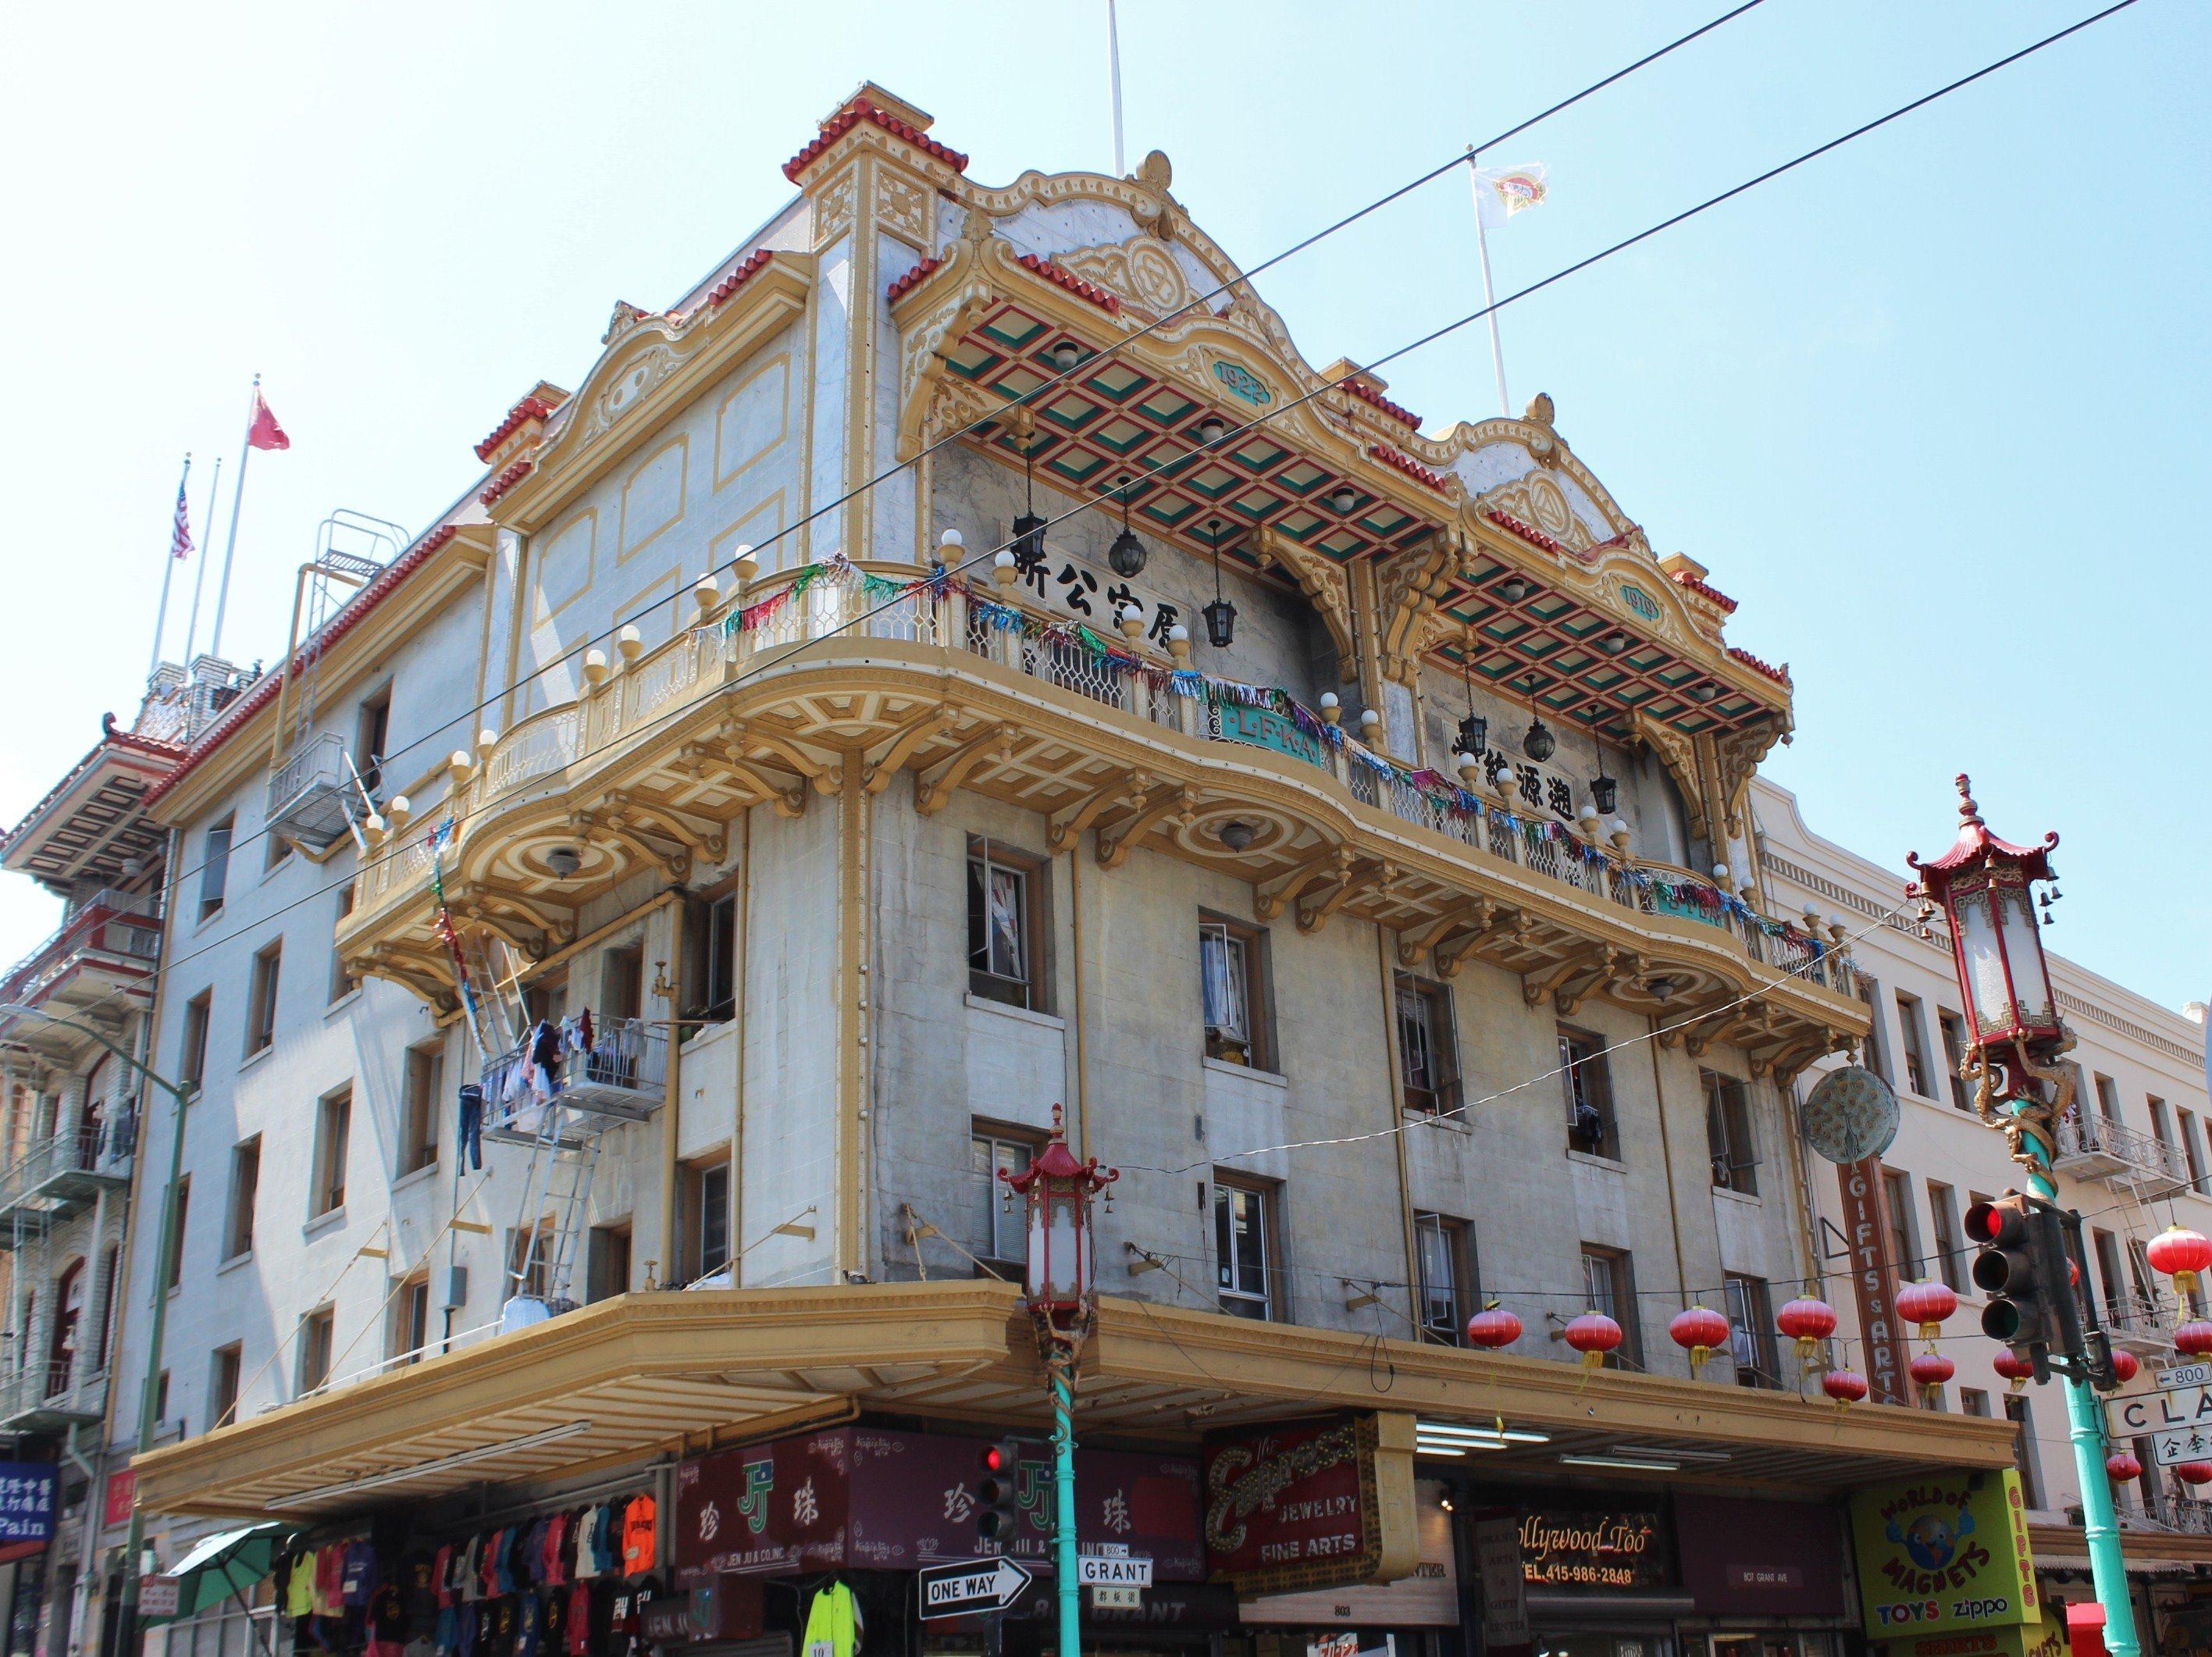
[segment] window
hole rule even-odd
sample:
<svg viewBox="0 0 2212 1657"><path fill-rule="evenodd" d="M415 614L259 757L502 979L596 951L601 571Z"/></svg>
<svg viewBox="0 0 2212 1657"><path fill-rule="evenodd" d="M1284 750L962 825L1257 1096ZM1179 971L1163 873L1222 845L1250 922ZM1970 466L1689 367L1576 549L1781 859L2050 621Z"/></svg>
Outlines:
<svg viewBox="0 0 2212 1657"><path fill-rule="evenodd" d="M701 970L703 986L702 1016L708 1022L725 1022L734 1015L736 993L735 972L737 901L734 893L713 899L707 906L701 936Z"/></svg>
<svg viewBox="0 0 2212 1657"><path fill-rule="evenodd" d="M310 1218L329 1214L343 1207L345 1202L350 1123L351 1089L348 1087L337 1089L319 1101L312 1177Z"/></svg>
<svg viewBox="0 0 2212 1657"><path fill-rule="evenodd" d="M360 980L349 972L336 940L334 929L327 999L333 1003L359 989ZM337 899L336 925L340 926L354 910L356 900L356 882L349 880L341 888Z"/></svg>
<svg viewBox="0 0 2212 1657"><path fill-rule="evenodd" d="M1421 1332L1445 1344L1465 1344L1465 1326L1474 1301L1467 1221L1436 1214L1417 1214L1414 1221L1419 1279Z"/></svg>
<svg viewBox="0 0 2212 1657"><path fill-rule="evenodd" d="M1581 1248L1583 1288L1589 1307L1613 1319L1624 1331L1623 1343L1605 1360L1609 1367L1640 1368L1640 1331L1635 1296L1632 1258L1626 1252L1584 1242Z"/></svg>
<svg viewBox="0 0 2212 1657"><path fill-rule="evenodd" d="M731 1260L730 1213L730 1164L726 1155L692 1171L690 1249L694 1279L713 1275L729 1266Z"/></svg>
<svg viewBox="0 0 2212 1657"><path fill-rule="evenodd" d="M2161 1146L2170 1147L2174 1143L2169 1111L2166 1101L2154 1095L2147 1095L2146 1100L2154 1136Z"/></svg>
<svg viewBox="0 0 2212 1657"><path fill-rule="evenodd" d="M245 1053L250 1057L272 1046L276 1025L281 960L282 940L266 945L252 958Z"/></svg>
<svg viewBox="0 0 2212 1657"><path fill-rule="evenodd" d="M362 789L381 803L383 780L381 768L387 746L392 687L388 684L360 704L353 760Z"/></svg>
<svg viewBox="0 0 2212 1657"><path fill-rule="evenodd" d="M1273 1210L1276 1193L1272 1187L1216 1176L1213 1191L1217 1279L1220 1309L1234 1315L1264 1320L1279 1316L1273 1292L1279 1280Z"/></svg>
<svg viewBox="0 0 2212 1657"><path fill-rule="evenodd" d="M1750 1196L1758 1195L1758 1154L1752 1127L1747 1085L1740 1079L1709 1069L1700 1071L1705 1096L1711 1181L1714 1187Z"/></svg>
<svg viewBox="0 0 2212 1657"><path fill-rule="evenodd" d="M1899 991L1895 996L1900 1027L1901 1046L1909 1091L1922 1097L1931 1097L1929 1068L1925 1048L1921 1003L1918 999Z"/></svg>
<svg viewBox="0 0 2212 1657"><path fill-rule="evenodd" d="M1040 913L1043 870L1035 859L978 836L969 840L967 899L969 990L975 996L1033 1010L1043 1010Z"/></svg>
<svg viewBox="0 0 2212 1657"><path fill-rule="evenodd" d="M421 1362L430 1342L430 1284L426 1273L410 1279L398 1287L392 1305L387 1356L403 1365Z"/></svg>
<svg viewBox="0 0 2212 1657"><path fill-rule="evenodd" d="M398 1175L404 1176L434 1166L438 1158L438 1109L442 1093L443 1043L428 1042L408 1048L405 1057Z"/></svg>
<svg viewBox="0 0 2212 1657"><path fill-rule="evenodd" d="M1966 1287L1962 1264L1955 1193L1952 1187L1931 1180L1927 1183L1936 1272L1954 1294L1966 1292Z"/></svg>
<svg viewBox="0 0 2212 1657"><path fill-rule="evenodd" d="M199 918L204 921L223 908L234 819L228 816L204 832L201 850Z"/></svg>
<svg viewBox="0 0 2212 1657"><path fill-rule="evenodd" d="M179 1062L179 1079L185 1087L196 1092L201 1085L204 1075L211 1002L211 989L203 990L185 1003Z"/></svg>
<svg viewBox="0 0 2212 1657"><path fill-rule="evenodd" d="M1959 1071L1965 1055L1965 1038L1963 1022L1960 1014L1938 1007L1937 1019L1951 1100L1956 1108L1966 1111L1972 1108L1965 1081Z"/></svg>
<svg viewBox="0 0 2212 1657"><path fill-rule="evenodd" d="M254 1244L254 1226L261 1154L260 1137L257 1135L234 1146L232 1158L228 1208L225 1226L224 1259L234 1259L252 1252Z"/></svg>
<svg viewBox="0 0 2212 1657"><path fill-rule="evenodd" d="M617 1226L595 1227L591 1230L586 1274L586 1300L595 1301L629 1292L632 1270L632 1232L628 1223Z"/></svg>
<svg viewBox="0 0 2212 1657"><path fill-rule="evenodd" d="M242 1349L240 1343L234 1343L215 1349L211 1358L208 1418L210 1430L229 1425L235 1421L241 1380Z"/></svg>
<svg viewBox="0 0 2212 1657"><path fill-rule="evenodd" d="M1779 1387L1781 1380L1770 1288L1765 1279L1730 1272L1725 1280L1730 1332L1730 1349L1737 1385L1752 1387Z"/></svg>
<svg viewBox="0 0 2212 1657"><path fill-rule="evenodd" d="M1427 1114L1448 1114L1458 1112L1461 1103L1452 1005L1448 988L1402 972L1395 979L1401 1080L1406 1109Z"/></svg>
<svg viewBox="0 0 2212 1657"><path fill-rule="evenodd" d="M598 1005L599 1016L603 1020L636 1019L643 1016L644 978L644 954L642 944L633 944L605 950L601 959L601 992Z"/></svg>
<svg viewBox="0 0 2212 1657"><path fill-rule="evenodd" d="M1961 1412L1967 1416L1987 1419L1990 1416L1990 1396L1987 1391L1980 1389L1961 1388L1960 1393Z"/></svg>
<svg viewBox="0 0 2212 1657"><path fill-rule="evenodd" d="M1008 1268L1001 1275L1019 1281L1026 1258L1025 1218L1021 1207L999 1174L1017 1174L1027 1169L1039 1146L1034 1136L979 1123L971 1130L972 1235L979 1240L978 1253L987 1263Z"/></svg>
<svg viewBox="0 0 2212 1657"><path fill-rule="evenodd" d="M1913 1214L1910 1175L1898 1170L1883 1170L1884 1191L1892 1265L1899 1280L1917 1280L1923 1274Z"/></svg>
<svg viewBox="0 0 2212 1657"><path fill-rule="evenodd" d="M550 1221L541 1221L535 1225L509 1229L507 1278L510 1295L543 1301L550 1297L551 1252L556 1238ZM689 1203L689 1192L679 1189L679 1203Z"/></svg>
<svg viewBox="0 0 2212 1657"><path fill-rule="evenodd" d="M2030 1399L2024 1394L2007 1394L2002 1402L2006 1417L2014 1423L2015 1460L2021 1479L2024 1505L2030 1509L2042 1508L2044 1503L2036 1444L2034 1437Z"/></svg>
<svg viewBox="0 0 2212 1657"><path fill-rule="evenodd" d="M2188 1178L2193 1190L2203 1191L2204 1153L2197 1118L2191 1112L2183 1109L2177 1112L2179 1125L2180 1139Z"/></svg>
<svg viewBox="0 0 2212 1657"><path fill-rule="evenodd" d="M2099 1074L2094 1075L2094 1089L2100 1114L2107 1121L2117 1124L2121 1120L2117 1086L2112 1078Z"/></svg>
<svg viewBox="0 0 2212 1657"><path fill-rule="evenodd" d="M1558 1048L1569 1149L1618 1161L1620 1154L1608 1063L1601 1037L1561 1025L1558 1029Z"/></svg>
<svg viewBox="0 0 2212 1657"><path fill-rule="evenodd" d="M329 1383L334 1355L334 1308L326 1306L307 1313L301 1320L299 1337L299 1392L303 1395L317 1391Z"/></svg>
<svg viewBox="0 0 2212 1657"><path fill-rule="evenodd" d="M1206 1056L1215 1059L1267 1069L1274 1069L1266 972L1266 935L1233 922L1207 917L1201 919L1200 942Z"/></svg>
<svg viewBox="0 0 2212 1657"><path fill-rule="evenodd" d="M1885 1081L1894 1083L1887 1055L1879 1000L1879 981L1863 972L1855 976L1855 987L1857 996L1868 1008L1869 1015L1869 1031L1864 1045L1863 1063Z"/></svg>
<svg viewBox="0 0 2212 1657"><path fill-rule="evenodd" d="M156 1440L165 1433L164 1423L167 1416L170 1393L170 1372L165 1368L158 1375L155 1389Z"/></svg>
<svg viewBox="0 0 2212 1657"><path fill-rule="evenodd" d="M187 1173L178 1179L175 1189L173 1231L163 1281L169 1290L175 1291L181 1284L183 1258L185 1240L191 1176Z"/></svg>
<svg viewBox="0 0 2212 1657"><path fill-rule="evenodd" d="M95 1330L95 1343L91 1351L94 1369L103 1371L108 1367L112 1338L115 1326L114 1313L119 1282L120 1247L111 1245L103 1252L100 1282L100 1297Z"/></svg>

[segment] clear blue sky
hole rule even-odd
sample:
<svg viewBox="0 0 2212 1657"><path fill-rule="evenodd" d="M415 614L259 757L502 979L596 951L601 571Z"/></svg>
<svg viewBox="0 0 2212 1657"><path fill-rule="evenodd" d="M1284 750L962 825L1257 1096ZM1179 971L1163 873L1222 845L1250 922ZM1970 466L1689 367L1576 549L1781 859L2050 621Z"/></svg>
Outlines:
<svg viewBox="0 0 2212 1657"><path fill-rule="evenodd" d="M538 376L575 385L615 302L667 302L788 196L778 167L863 77L922 105L981 180L1110 162L1102 1L945 6L364 6L18 9L0 85L7 224L4 448L9 477L0 817L12 822L138 693L180 454L195 451L194 525L216 454L234 467L246 382L258 368L294 448L254 458L229 622L230 655L275 660L316 522L339 504L422 527L472 480L471 445ZM2205 719L2208 333L2201 308L2212 157L2201 92L2212 13L2185 0L2148 0L2094 30L1519 307L1503 320L1514 399L1550 391L1568 438L1664 551L1688 551L1741 603L1732 639L1796 671L1798 740L1771 765L1820 832L1887 862L1948 840L1954 771L1971 769L1992 825L2015 839L2058 828L2066 897L2053 946L2171 1006L2210 991ZM1189 5L1127 0L1121 13L1129 160L1161 147L1196 220L1246 264L1724 9L1723 5ZM2091 10L2050 3L1852 6L1770 0L1756 11L1494 155L1549 164L1553 200L1492 239L1500 289L1513 288ZM1452 176L1262 279L1310 361L1370 357L1480 302L1465 183ZM1495 403L1479 327L1385 370L1394 394L1437 428ZM56 907L13 876L0 882L0 959L27 949L55 923Z"/></svg>

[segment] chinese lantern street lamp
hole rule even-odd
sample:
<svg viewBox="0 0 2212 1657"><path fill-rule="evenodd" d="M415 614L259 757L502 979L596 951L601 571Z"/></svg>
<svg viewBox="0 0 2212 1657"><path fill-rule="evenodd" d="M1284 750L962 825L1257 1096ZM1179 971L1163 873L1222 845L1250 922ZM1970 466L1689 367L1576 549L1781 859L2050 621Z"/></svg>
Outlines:
<svg viewBox="0 0 2212 1657"><path fill-rule="evenodd" d="M2057 1061L2075 1043L2058 1014L2030 887L2056 880L2049 859L2058 837L2050 832L2039 845L2013 845L1988 831L1963 773L1955 779L1960 800L1957 839L1948 851L1923 863L1915 853L1906 861L1920 877L1905 895L1922 899L1923 920L1940 906L1953 941L1954 966L1967 1019L1967 1040L1958 1073L1974 1090L1974 1107L1984 1121L2005 1131L2013 1159L2024 1168L2033 1199L2049 1206L2057 1197L2051 1170L2061 1122L2073 1101L2073 1076ZM2110 1447L2092 1375L2112 1385L2111 1372L2088 1351L2052 1355L2051 1367L2063 1373L2095 1591L2106 1614L2105 1641L2112 1657L2138 1657L2139 1648L2112 1489L2121 1463L2134 1460ZM1996 1368L2015 1383L2036 1372L2034 1353L2002 1352ZM2088 1344L2100 1353L2100 1336Z"/></svg>
<svg viewBox="0 0 2212 1657"><path fill-rule="evenodd" d="M1055 1106L1054 1127L1047 1147L1019 1173L1001 1169L998 1176L1024 1200L1027 1215L1026 1288L1029 1306L1044 1352L1053 1399L1055 1504L1054 1552L1060 1657L1078 1657L1080 1596L1073 1459L1073 1397L1075 1357L1089 1324L1095 1288L1091 1200L1118 1179L1119 1170L1101 1168L1095 1157L1079 1161L1066 1147L1060 1110Z"/></svg>

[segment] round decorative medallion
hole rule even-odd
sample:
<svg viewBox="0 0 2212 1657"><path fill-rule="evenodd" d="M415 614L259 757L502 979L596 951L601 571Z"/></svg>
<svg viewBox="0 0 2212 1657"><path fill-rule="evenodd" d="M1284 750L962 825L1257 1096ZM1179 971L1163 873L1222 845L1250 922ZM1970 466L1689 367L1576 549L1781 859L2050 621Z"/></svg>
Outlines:
<svg viewBox="0 0 2212 1657"><path fill-rule="evenodd" d="M1853 1064L1831 1072L1816 1084L1806 1100L1802 1113L1807 1138L1819 1154L1832 1163L1849 1165L1881 1153L1893 1142L1899 1125L1899 1109L1894 1092L1876 1073Z"/></svg>

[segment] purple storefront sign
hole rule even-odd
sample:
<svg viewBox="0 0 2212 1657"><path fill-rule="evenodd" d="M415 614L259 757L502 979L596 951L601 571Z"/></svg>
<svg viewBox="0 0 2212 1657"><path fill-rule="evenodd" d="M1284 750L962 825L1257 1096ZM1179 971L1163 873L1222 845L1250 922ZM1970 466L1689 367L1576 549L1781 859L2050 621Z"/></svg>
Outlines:
<svg viewBox="0 0 2212 1657"><path fill-rule="evenodd" d="M902 1570L1002 1552L1033 1567L1049 1565L1051 1487L1048 1447L1025 1444L1016 1471L1019 1523L1009 1544L986 1544L978 1537L976 1489L987 1441L848 1426L685 1462L677 1473L677 1581L686 1585L721 1574L758 1575L848 1568ZM1158 1581L1203 1580L1197 1465L1188 1459L1108 1451L1078 1451L1078 1535L1083 1545L1118 1544L1152 1559Z"/></svg>
<svg viewBox="0 0 2212 1657"><path fill-rule="evenodd" d="M1675 1497L1676 1533L1682 1587L1692 1596L1698 1615L1833 1616L1845 1611L1843 1572L1844 1534L1837 1508L1821 1504L1721 1497L1685 1493Z"/></svg>

